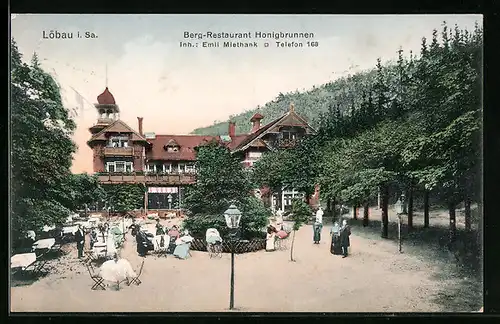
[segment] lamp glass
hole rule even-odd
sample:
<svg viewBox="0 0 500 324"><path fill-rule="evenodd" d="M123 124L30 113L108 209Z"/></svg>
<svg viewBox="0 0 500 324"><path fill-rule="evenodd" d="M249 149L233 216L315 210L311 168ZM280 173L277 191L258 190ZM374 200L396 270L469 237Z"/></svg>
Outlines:
<svg viewBox="0 0 500 324"><path fill-rule="evenodd" d="M224 213L225 218L227 227L231 229L239 228L239 224L241 219L242 213L233 205L231 205Z"/></svg>

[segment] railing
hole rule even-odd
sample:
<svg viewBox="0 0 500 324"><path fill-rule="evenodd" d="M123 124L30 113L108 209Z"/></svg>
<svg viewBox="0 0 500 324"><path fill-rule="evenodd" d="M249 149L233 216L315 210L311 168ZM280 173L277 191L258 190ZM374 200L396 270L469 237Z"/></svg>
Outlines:
<svg viewBox="0 0 500 324"><path fill-rule="evenodd" d="M191 184L196 181L195 174L151 174L137 173L109 173L108 174L102 173L98 174L99 181L106 184L119 183L134 183L157 184L163 184L176 185Z"/></svg>
<svg viewBox="0 0 500 324"><path fill-rule="evenodd" d="M278 139L276 144L280 147L291 147L295 146L299 143L300 139Z"/></svg>
<svg viewBox="0 0 500 324"><path fill-rule="evenodd" d="M133 156L134 152L133 147L105 147L103 151L103 154L106 156Z"/></svg>

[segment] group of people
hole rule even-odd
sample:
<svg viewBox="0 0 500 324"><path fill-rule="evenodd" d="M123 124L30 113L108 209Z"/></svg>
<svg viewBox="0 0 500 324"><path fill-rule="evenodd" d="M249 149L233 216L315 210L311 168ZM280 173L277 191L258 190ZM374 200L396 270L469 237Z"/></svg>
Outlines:
<svg viewBox="0 0 500 324"><path fill-rule="evenodd" d="M287 229L284 224L283 217L283 211L279 210L275 212L275 224L269 224L267 228L266 245L266 252L276 251L276 244L277 240L281 239L285 239L289 235L289 231Z"/></svg>
<svg viewBox="0 0 500 324"><path fill-rule="evenodd" d="M331 239L330 250L332 254L338 255L342 254L344 258L348 256L348 249L350 246L350 241L349 237L351 234L350 226L347 224L347 220L343 219L342 226L339 226L338 222L335 222L330 232ZM324 213L320 205L317 211L315 221L313 225L313 240L314 244L319 244L321 239L321 233L323 226L323 215Z"/></svg>
<svg viewBox="0 0 500 324"><path fill-rule="evenodd" d="M173 253L172 249L176 246L175 241L181 237L181 233L177 225L173 225L170 229L161 225L160 220L161 219L157 219L155 227L156 229L155 236L161 236L159 244L160 247L168 246L170 252ZM153 235L144 231L142 231L140 225L135 223L135 220L130 227L132 236L135 236L136 241L137 245L137 253L141 256L145 256L148 251L154 250ZM168 235L169 239L169 242L165 242L164 235Z"/></svg>

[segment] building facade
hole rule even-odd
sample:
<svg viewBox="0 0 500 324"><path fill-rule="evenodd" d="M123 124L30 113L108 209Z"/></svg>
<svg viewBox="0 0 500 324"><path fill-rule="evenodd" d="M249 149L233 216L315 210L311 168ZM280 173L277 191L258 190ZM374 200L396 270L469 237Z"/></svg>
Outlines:
<svg viewBox="0 0 500 324"><path fill-rule="evenodd" d="M196 147L214 140L224 143L233 153L239 157L244 165L249 168L267 151L296 145L301 138L314 133L314 129L300 116L295 112L293 103L285 114L265 125L261 125L262 115L257 113L250 119L251 129L249 133L236 135L235 123L229 122L228 135L218 136L188 135L162 135L143 131L143 118L138 116L138 131L134 129L119 119L120 108L107 87L97 98L96 109L99 115L96 124L90 128L91 137L87 144L93 149L93 171L98 174L101 184L139 183L145 185L144 209L149 210L172 210L181 208L185 186L195 182L196 174L195 164L196 156ZM266 188L256 189L256 194L260 196L266 204L276 209L287 210L291 205L292 198L304 196L292 188L283 188L278 192L272 193Z"/></svg>

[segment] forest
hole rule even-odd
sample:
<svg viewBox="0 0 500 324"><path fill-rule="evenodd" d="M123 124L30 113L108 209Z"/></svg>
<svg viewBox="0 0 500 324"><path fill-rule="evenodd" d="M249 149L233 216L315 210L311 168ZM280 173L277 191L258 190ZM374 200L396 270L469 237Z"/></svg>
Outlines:
<svg viewBox="0 0 500 324"><path fill-rule="evenodd" d="M272 151L266 154L253 166L253 180L256 185L268 187L275 191L283 187L293 187L311 195L315 184L320 184L320 199L329 205L341 202L353 206L372 206L380 193L382 214L382 237L387 237L389 198L406 193L408 208L408 227L412 229L414 201L417 196L423 199L425 228L429 223L429 199L446 207L450 217L450 241L454 240L456 232L456 207L462 203L465 210L465 228L471 230L471 202L480 203L481 157L481 131L482 55L483 37L482 29L477 24L473 31L450 28L444 23L441 31L434 30L431 39L422 38L420 53L406 56L401 48L397 62L385 67L379 59L374 70L329 84L305 94L289 94L263 107L263 114L271 118L281 113L280 108L292 101L296 102L297 111L314 120L318 134L303 139L297 147Z"/></svg>

